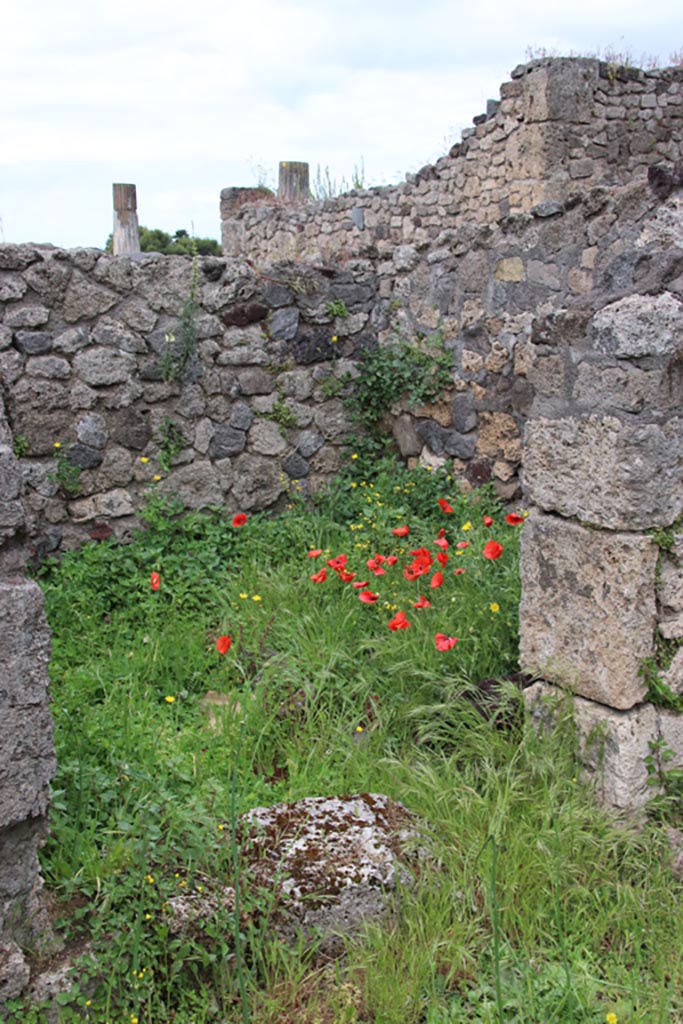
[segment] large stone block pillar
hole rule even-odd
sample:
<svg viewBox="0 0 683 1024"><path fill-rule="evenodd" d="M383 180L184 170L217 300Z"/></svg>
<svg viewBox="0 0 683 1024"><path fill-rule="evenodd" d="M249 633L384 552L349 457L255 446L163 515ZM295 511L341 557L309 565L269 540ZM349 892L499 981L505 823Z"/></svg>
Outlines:
<svg viewBox="0 0 683 1024"><path fill-rule="evenodd" d="M50 640L40 588L23 574L25 555L22 539L24 520L21 498L21 474L12 450L12 438L0 398L0 1006L21 993L30 977L23 951L39 949L50 937L49 924L42 900L42 888L37 853L48 832L49 781L57 768L48 695L48 667Z"/></svg>
<svg viewBox="0 0 683 1024"><path fill-rule="evenodd" d="M649 795L645 762L650 742L661 737L674 746L675 763L683 765L683 754L678 715L644 704L647 688L643 673L644 662L655 663L660 655L659 635L683 639L683 569L661 552L652 531L670 531L670 546L676 544L676 523L683 510L683 305L674 295L630 296L595 311L563 311L535 325L531 378L536 395L526 428L523 459L524 487L532 512L524 531L522 544L521 667L577 694L577 716L585 735L598 725L604 748L603 798L618 806L638 807ZM676 680L669 671L668 681L683 689L683 664Z"/></svg>

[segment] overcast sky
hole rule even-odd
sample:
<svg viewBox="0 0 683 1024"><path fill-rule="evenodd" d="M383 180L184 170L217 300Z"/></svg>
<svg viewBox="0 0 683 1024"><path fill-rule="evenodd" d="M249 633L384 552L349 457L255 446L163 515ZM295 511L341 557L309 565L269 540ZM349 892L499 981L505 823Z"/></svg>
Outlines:
<svg viewBox="0 0 683 1024"><path fill-rule="evenodd" d="M339 180L364 163L366 185L392 183L443 154L507 79L513 67L541 48L561 53L615 50L629 53L637 64L644 53L668 63L673 52L683 52L683 4L678 0L574 0L557 7L549 0L307 0L33 0L2 0L0 23L0 241L103 246L112 224L112 182L136 183L140 223L149 227L193 229L198 236L220 237L218 194L225 185L275 184L279 160L305 160Z"/></svg>

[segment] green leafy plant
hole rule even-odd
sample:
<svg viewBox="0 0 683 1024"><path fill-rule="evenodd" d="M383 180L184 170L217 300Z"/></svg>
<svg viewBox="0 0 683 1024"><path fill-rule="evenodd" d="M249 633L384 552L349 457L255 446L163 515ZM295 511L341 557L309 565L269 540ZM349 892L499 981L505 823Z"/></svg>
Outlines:
<svg viewBox="0 0 683 1024"><path fill-rule="evenodd" d="M282 392L278 390L278 396L271 411L264 416L276 423L283 431L297 426L297 418L288 405Z"/></svg>
<svg viewBox="0 0 683 1024"><path fill-rule="evenodd" d="M70 498L76 497L81 492L81 467L71 462L62 442L54 442L53 455L56 465L54 472L49 475L49 479L58 484L65 497Z"/></svg>
<svg viewBox="0 0 683 1024"><path fill-rule="evenodd" d="M330 318L339 318L343 319L348 318L350 314L348 308L343 300L336 299L327 303L326 310Z"/></svg>
<svg viewBox="0 0 683 1024"><path fill-rule="evenodd" d="M666 766L676 757L674 753L662 738L649 742L650 753L645 758L648 776L647 780L648 786L655 787L660 791L648 804L648 810L651 816L657 820L679 825L683 822L683 768L670 768Z"/></svg>
<svg viewBox="0 0 683 1024"><path fill-rule="evenodd" d="M164 416L159 432L159 443L158 462L163 472L168 473L174 460L187 446L187 442L182 432L175 422L170 417Z"/></svg>
<svg viewBox="0 0 683 1024"><path fill-rule="evenodd" d="M30 443L24 435L18 434L13 436L13 445L12 445L14 454L17 458L21 458L27 455L30 449Z"/></svg>

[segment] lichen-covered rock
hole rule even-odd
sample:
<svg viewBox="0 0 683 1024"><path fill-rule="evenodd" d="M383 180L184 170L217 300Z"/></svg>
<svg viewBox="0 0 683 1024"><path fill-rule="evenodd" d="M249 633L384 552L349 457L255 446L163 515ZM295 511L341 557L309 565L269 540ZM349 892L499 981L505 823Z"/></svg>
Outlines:
<svg viewBox="0 0 683 1024"><path fill-rule="evenodd" d="M240 826L242 853L249 885L268 892L274 901L276 927L283 935L293 939L300 933L322 936L328 948L335 948L337 936L353 934L366 922L381 920L390 912L391 898L398 886L410 883L409 861L415 857L420 840L418 819L402 805L381 794L364 793L351 796L310 798L291 803L256 809L243 816Z"/></svg>

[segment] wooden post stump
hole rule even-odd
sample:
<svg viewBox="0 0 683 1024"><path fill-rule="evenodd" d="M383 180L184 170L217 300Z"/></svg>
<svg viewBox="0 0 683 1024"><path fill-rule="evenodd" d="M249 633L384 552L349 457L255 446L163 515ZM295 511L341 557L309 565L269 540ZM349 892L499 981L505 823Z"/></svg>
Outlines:
<svg viewBox="0 0 683 1024"><path fill-rule="evenodd" d="M118 184L114 183L113 188L114 222L113 239L113 255L120 255L136 254L140 252L139 228L137 214L136 186L132 184Z"/></svg>
<svg viewBox="0 0 683 1024"><path fill-rule="evenodd" d="M279 165L278 198L285 202L308 202L310 197L309 178L309 165L305 162L291 162L281 161Z"/></svg>

